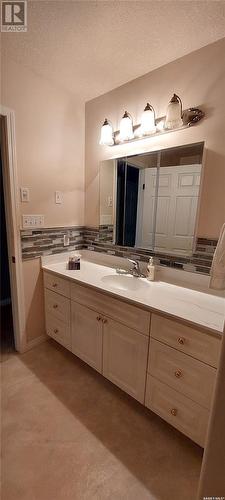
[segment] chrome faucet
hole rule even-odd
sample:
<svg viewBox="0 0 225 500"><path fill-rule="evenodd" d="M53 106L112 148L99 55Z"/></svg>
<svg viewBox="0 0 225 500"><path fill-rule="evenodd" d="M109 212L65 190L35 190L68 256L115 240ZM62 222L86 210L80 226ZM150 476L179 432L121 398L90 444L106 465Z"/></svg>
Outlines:
<svg viewBox="0 0 225 500"><path fill-rule="evenodd" d="M128 258L127 260L134 266L131 269L127 270L119 268L116 269L116 273L121 275L125 275L130 274L134 277L147 277L142 273L141 272L140 267L138 261L134 260Z"/></svg>
<svg viewBox="0 0 225 500"><path fill-rule="evenodd" d="M133 277L144 277L146 276L142 273L141 272L139 262L135 260L129 259L127 260L134 266L130 269L129 273L133 275Z"/></svg>

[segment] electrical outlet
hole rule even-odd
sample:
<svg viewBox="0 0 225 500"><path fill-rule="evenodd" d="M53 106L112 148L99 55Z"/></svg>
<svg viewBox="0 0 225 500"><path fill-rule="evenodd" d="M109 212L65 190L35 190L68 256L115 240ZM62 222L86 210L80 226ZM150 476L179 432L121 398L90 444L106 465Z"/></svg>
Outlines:
<svg viewBox="0 0 225 500"><path fill-rule="evenodd" d="M61 191L55 191L55 203L58 204L62 204L63 200L63 195Z"/></svg>
<svg viewBox="0 0 225 500"><path fill-rule="evenodd" d="M20 190L20 196L21 202L28 202L30 201L30 197L29 188L21 187Z"/></svg>
<svg viewBox="0 0 225 500"><path fill-rule="evenodd" d="M43 227L44 225L44 215L24 215L22 216L23 224L23 228L36 228Z"/></svg>

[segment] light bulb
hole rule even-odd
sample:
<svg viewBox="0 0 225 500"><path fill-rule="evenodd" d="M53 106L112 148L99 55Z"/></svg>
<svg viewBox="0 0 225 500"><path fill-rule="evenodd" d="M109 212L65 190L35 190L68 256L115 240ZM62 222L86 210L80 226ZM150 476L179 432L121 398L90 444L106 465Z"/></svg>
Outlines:
<svg viewBox="0 0 225 500"><path fill-rule="evenodd" d="M147 103L141 118L141 128L140 130L142 135L148 135L153 133L156 131L155 120L155 112L153 107L148 103Z"/></svg>
<svg viewBox="0 0 225 500"><path fill-rule="evenodd" d="M120 122L120 140L123 141L129 140L134 138L133 127L132 119L130 115L129 115L126 110Z"/></svg>
<svg viewBox="0 0 225 500"><path fill-rule="evenodd" d="M183 125L182 116L182 103L180 97L175 94L174 94L170 101L167 109L167 113L166 117L165 126L166 129L173 129L181 127Z"/></svg>
<svg viewBox="0 0 225 500"><path fill-rule="evenodd" d="M158 122L156 126L157 130L158 131L162 132L164 130L165 126L165 121L166 120L162 119L159 121Z"/></svg>
<svg viewBox="0 0 225 500"><path fill-rule="evenodd" d="M114 144L114 139L113 128L111 124L109 123L107 119L105 119L103 124L101 128L101 135L99 144L102 145L108 145L110 146Z"/></svg>

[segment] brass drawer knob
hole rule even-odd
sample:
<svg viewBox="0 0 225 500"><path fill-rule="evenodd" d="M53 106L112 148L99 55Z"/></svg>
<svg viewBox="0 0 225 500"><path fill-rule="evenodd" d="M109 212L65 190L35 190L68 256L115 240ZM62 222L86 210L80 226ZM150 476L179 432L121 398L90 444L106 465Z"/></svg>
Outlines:
<svg viewBox="0 0 225 500"><path fill-rule="evenodd" d="M57 334L58 333L58 329L54 329L54 333Z"/></svg>
<svg viewBox="0 0 225 500"><path fill-rule="evenodd" d="M176 408L172 408L170 412L173 416L176 416L177 414L177 409Z"/></svg>
<svg viewBox="0 0 225 500"><path fill-rule="evenodd" d="M106 324L107 323L107 319L105 318L102 319L103 324Z"/></svg>
<svg viewBox="0 0 225 500"><path fill-rule="evenodd" d="M180 336L177 340L177 342L181 345L183 345L185 342L185 338L181 337Z"/></svg>
<svg viewBox="0 0 225 500"><path fill-rule="evenodd" d="M178 378L180 378L182 375L182 371L180 369L176 369L178 370L175 370L174 375Z"/></svg>
<svg viewBox="0 0 225 500"><path fill-rule="evenodd" d="M53 308L56 309L58 308L58 305L57 304L53 304Z"/></svg>
<svg viewBox="0 0 225 500"><path fill-rule="evenodd" d="M100 318L102 317L98 316L96 317L97 321L100 321L102 319Z"/></svg>
<svg viewBox="0 0 225 500"><path fill-rule="evenodd" d="M58 286L58 284L57 283L53 283L52 285L54 288Z"/></svg>

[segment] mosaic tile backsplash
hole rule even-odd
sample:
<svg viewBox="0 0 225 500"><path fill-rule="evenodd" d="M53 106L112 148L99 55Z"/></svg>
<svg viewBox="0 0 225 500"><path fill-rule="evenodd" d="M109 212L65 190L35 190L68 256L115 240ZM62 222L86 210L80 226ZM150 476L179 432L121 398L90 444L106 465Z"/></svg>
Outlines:
<svg viewBox="0 0 225 500"><path fill-rule="evenodd" d="M53 254L80 249L83 248L83 240L84 228L81 226L74 226L76 227L64 228L66 227L54 228L47 228L36 230L21 230L21 236L22 258L24 260L37 258L44 255L48 255ZM65 234L69 236L70 240L69 246L64 246L64 236Z"/></svg>
<svg viewBox="0 0 225 500"><path fill-rule="evenodd" d="M198 273L209 274L213 256L217 243L217 239L198 238L195 251L192 256L173 256L144 249L117 246L112 244L113 226L102 225L97 227L77 226L64 228L48 228L36 230L22 230L21 234L22 256L23 260L33 259L41 256L82 249L106 253L127 258L133 258L147 262L150 255L154 256L156 264ZM64 246L63 241L65 233L69 236L70 240L69 246Z"/></svg>

